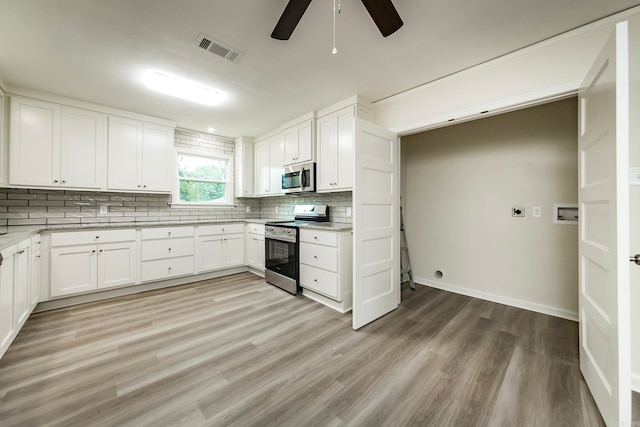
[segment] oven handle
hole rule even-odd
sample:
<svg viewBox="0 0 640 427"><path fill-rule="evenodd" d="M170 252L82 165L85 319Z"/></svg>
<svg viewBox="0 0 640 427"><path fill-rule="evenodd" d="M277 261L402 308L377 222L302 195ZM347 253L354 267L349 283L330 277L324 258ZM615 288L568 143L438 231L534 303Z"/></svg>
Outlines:
<svg viewBox="0 0 640 427"><path fill-rule="evenodd" d="M279 241L283 242L292 243L297 243L296 235L289 238L285 237L277 236L265 235L265 240Z"/></svg>

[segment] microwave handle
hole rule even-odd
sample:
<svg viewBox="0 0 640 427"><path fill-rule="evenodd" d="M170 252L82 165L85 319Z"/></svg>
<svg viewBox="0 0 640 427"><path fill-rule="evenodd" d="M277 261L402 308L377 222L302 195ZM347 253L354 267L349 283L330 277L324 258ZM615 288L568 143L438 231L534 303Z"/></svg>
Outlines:
<svg viewBox="0 0 640 427"><path fill-rule="evenodd" d="M304 188L309 186L308 178L308 174L305 174L305 169L301 169L300 174L300 179L301 187Z"/></svg>

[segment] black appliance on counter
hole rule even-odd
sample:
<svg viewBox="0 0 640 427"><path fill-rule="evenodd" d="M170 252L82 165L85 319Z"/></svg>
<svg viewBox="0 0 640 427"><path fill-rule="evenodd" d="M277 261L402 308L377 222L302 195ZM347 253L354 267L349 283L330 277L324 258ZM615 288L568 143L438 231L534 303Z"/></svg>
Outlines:
<svg viewBox="0 0 640 427"><path fill-rule="evenodd" d="M265 225L265 281L293 294L298 294L301 290L299 283L299 226L305 224L329 221L329 207L325 205L295 205L294 210L294 221L270 222Z"/></svg>

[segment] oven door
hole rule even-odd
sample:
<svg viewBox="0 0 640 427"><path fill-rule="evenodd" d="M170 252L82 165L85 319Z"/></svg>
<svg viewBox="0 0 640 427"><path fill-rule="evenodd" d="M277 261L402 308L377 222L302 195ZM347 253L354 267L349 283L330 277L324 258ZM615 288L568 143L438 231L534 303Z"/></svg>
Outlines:
<svg viewBox="0 0 640 427"><path fill-rule="evenodd" d="M297 243L273 239L267 237L265 240L265 268L294 280L297 282L298 271L297 248Z"/></svg>

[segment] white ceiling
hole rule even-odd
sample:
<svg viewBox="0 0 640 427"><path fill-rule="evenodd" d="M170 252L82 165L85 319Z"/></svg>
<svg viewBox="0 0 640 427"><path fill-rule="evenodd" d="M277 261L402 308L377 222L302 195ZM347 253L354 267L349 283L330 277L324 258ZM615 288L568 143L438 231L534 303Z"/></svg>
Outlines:
<svg viewBox="0 0 640 427"><path fill-rule="evenodd" d="M314 0L288 42L275 40L269 37L288 0L0 0L0 77L10 86L27 88L172 120L180 127L201 131L214 126L217 134L231 137L257 135L305 113L322 108L355 94L363 95L375 101L470 67L639 4L640 0L393 0L405 24L399 31L383 39L360 0L342 0L342 12L337 18L337 55L332 55L332 0ZM213 107L200 106L149 91L140 80L149 70L160 70L211 85L227 93L229 97L224 104ZM201 32L244 53L239 62L232 64L193 45Z"/></svg>

